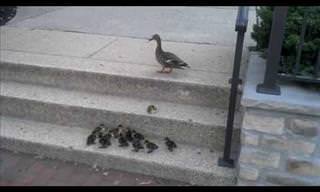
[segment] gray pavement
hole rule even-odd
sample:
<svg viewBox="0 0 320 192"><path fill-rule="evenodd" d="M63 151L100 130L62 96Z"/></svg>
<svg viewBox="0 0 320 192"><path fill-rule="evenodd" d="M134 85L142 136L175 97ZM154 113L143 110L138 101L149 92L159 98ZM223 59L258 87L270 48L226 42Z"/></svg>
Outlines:
<svg viewBox="0 0 320 192"><path fill-rule="evenodd" d="M45 158L41 156L37 156L21 153L16 153L2 149L0 149L0 160L1 164L0 169L0 186L188 186L189 184L176 181L163 179L139 174L130 173L122 171L118 171L111 169L102 169L98 167L91 167L87 165L68 162L52 159Z"/></svg>
<svg viewBox="0 0 320 192"><path fill-rule="evenodd" d="M60 9L64 8L63 7L55 6L48 6L50 7L44 6L19 6L17 10L16 16L11 20L9 21L7 25L14 23L15 23L28 19L35 17L37 17L50 12Z"/></svg>
<svg viewBox="0 0 320 192"><path fill-rule="evenodd" d="M161 35L164 40L183 42L229 45L231 46L235 44L236 34L234 30L235 19L237 12L237 7L151 7L124 7L120 6L114 7L82 7L19 7L17 15L7 26L66 31L117 36L149 39L152 34L157 33ZM249 27L255 20L255 14L252 8L249 15L250 16Z"/></svg>

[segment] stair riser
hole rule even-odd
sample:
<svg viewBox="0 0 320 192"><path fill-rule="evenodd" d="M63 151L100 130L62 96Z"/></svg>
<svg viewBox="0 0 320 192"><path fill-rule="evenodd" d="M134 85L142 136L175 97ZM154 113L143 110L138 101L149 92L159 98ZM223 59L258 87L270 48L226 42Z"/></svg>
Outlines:
<svg viewBox="0 0 320 192"><path fill-rule="evenodd" d="M176 82L170 82L162 80L157 80L137 78L128 77L89 72L85 72L43 67L9 63L0 63L1 79L4 80L10 80L27 83L47 85L67 89L72 89L107 94L121 95L156 100L168 101L183 104L192 104L196 105L209 106L226 109L227 108L229 89L227 88L199 85Z"/></svg>
<svg viewBox="0 0 320 192"><path fill-rule="evenodd" d="M109 155L107 156L102 153L93 152L89 151L85 151L76 149L64 148L51 145L46 145L25 141L2 137L0 135L1 141L0 146L1 148L13 151L26 153L37 154L47 157L57 159L87 164L91 166L95 164L99 167L138 173L169 179L172 179L184 182L186 182L198 185L235 185L235 178L231 177L232 178L219 177L209 173L197 172L188 169L184 169L176 167L170 167L166 165L157 164L150 162L145 162L135 161L131 159L127 159Z"/></svg>
<svg viewBox="0 0 320 192"><path fill-rule="evenodd" d="M205 125L193 122L159 118L160 117L149 116L109 111L99 109L78 107L49 103L44 103L25 99L5 97L0 97L2 101L1 110L2 114L15 117L44 122L67 126L76 126L90 129L102 122L111 127L114 127L120 124L136 129L147 135L155 135L161 137L168 136L179 142L208 147L213 150L222 151L224 139L225 130L223 126L219 127L214 127L210 125ZM237 128L235 132L234 140L236 143L239 136L239 131Z"/></svg>

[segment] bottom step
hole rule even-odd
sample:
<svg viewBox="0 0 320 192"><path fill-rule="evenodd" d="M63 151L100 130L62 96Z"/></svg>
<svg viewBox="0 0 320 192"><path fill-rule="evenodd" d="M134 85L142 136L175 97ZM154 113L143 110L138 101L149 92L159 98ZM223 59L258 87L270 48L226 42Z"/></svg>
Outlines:
<svg viewBox="0 0 320 192"><path fill-rule="evenodd" d="M19 119L5 116L1 116L1 126L0 134L1 140L0 147L10 150L22 152L42 155L46 157L78 162L105 168L110 168L132 172L140 173L168 179L173 179L197 185L235 185L236 179L234 169L226 168L217 166L217 159L222 155L215 152L211 152L206 148L200 148L192 146L179 144L177 149L171 153L165 148L163 139L149 139L159 145L159 149L150 154L143 152L136 153L131 151L131 148L119 148L117 142L113 140L113 145L106 149L101 149L96 146L86 146L86 138L90 130L77 127L68 127Z"/></svg>

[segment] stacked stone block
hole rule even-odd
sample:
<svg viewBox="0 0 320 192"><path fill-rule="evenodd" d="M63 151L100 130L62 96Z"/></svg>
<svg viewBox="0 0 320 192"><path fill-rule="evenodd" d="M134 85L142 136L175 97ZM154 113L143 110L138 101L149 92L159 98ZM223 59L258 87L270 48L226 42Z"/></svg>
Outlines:
<svg viewBox="0 0 320 192"><path fill-rule="evenodd" d="M245 109L243 122L241 132L241 150L237 167L238 175L238 185L278 185L282 186L293 185L320 185L320 114L296 114L291 112L262 109L250 107Z"/></svg>

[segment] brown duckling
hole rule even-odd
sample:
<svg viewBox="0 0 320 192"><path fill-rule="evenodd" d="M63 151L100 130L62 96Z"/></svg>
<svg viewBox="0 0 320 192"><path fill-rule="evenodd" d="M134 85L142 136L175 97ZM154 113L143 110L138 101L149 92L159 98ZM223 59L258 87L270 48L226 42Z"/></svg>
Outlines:
<svg viewBox="0 0 320 192"><path fill-rule="evenodd" d="M141 142L141 140L134 138L133 137L132 145L134 149L131 151L137 152L141 149L144 149L144 147Z"/></svg>
<svg viewBox="0 0 320 192"><path fill-rule="evenodd" d="M158 145L156 145L156 144L151 142L147 140L144 141L146 142L144 142L146 146L147 150L148 149L147 153L152 153L153 151L158 149Z"/></svg>
<svg viewBox="0 0 320 192"><path fill-rule="evenodd" d="M171 140L167 137L165 137L165 143L169 151L172 152L174 148L177 148L177 146L175 142Z"/></svg>
<svg viewBox="0 0 320 192"><path fill-rule="evenodd" d="M125 147L129 146L129 144L126 139L126 137L122 134L124 133L120 133L118 140L119 143L119 147Z"/></svg>

